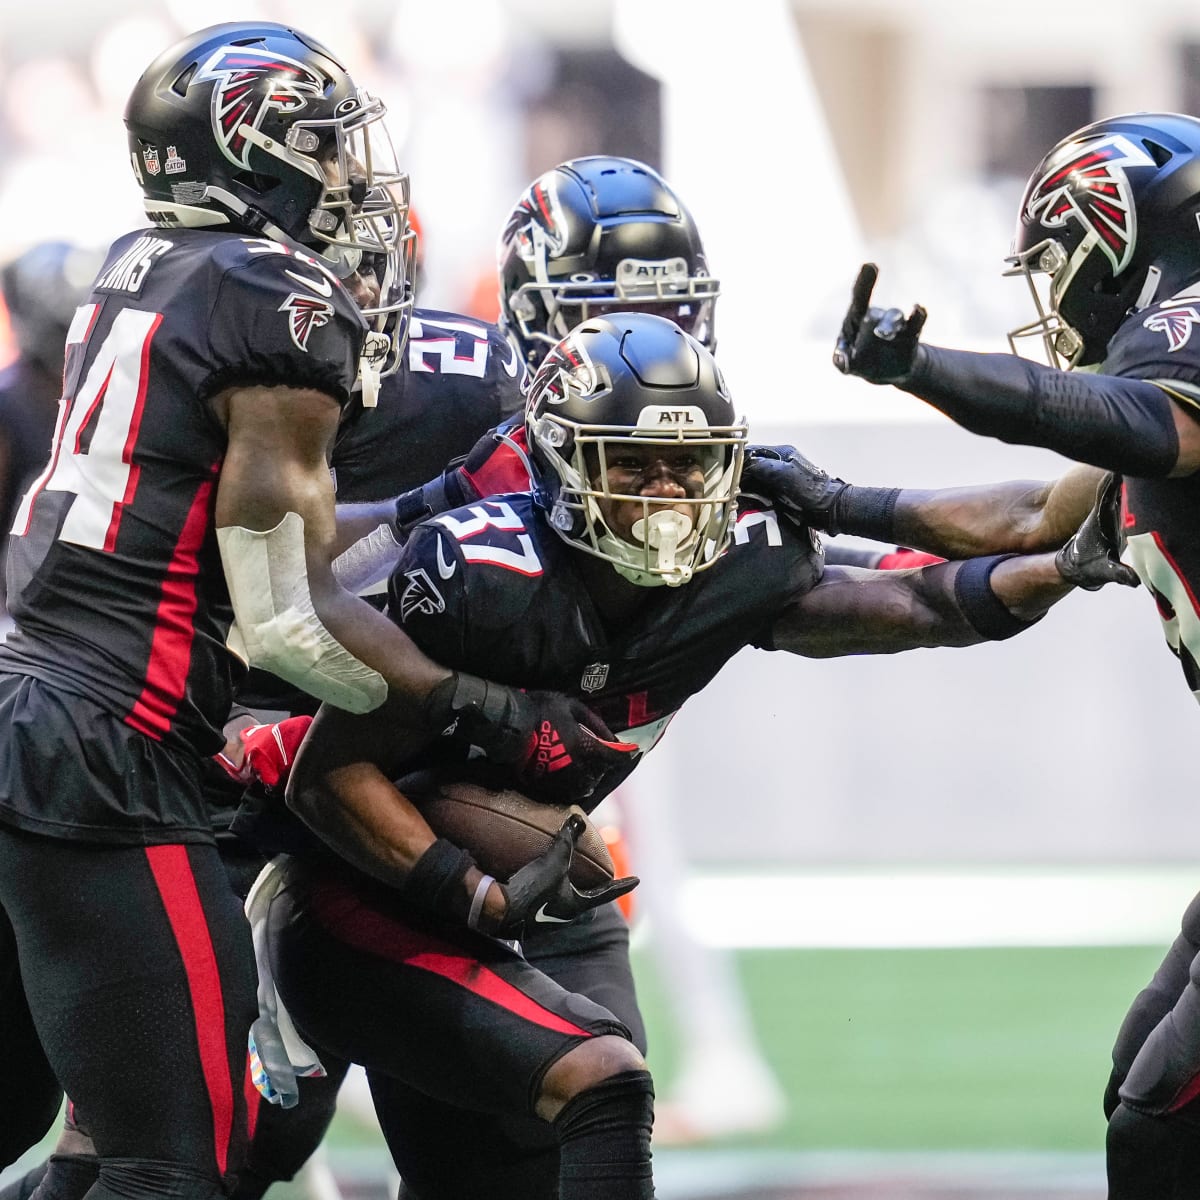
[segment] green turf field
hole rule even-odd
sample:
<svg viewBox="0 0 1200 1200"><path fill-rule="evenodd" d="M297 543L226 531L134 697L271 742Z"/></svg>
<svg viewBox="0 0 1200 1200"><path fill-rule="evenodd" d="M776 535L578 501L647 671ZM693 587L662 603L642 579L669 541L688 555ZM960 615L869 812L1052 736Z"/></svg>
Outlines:
<svg viewBox="0 0 1200 1200"><path fill-rule="evenodd" d="M1052 949L865 950L782 950L737 952L736 959L758 1031L792 1104L788 1121L772 1135L726 1143L767 1150L1025 1150L1099 1153L1104 1142L1099 1100L1106 1079L1111 1041L1129 1000L1148 978L1161 956L1161 948L1144 946ZM668 1092L676 1051L649 949L634 958L651 1040L651 1062L661 1095ZM334 1155L363 1154L375 1170L384 1159L378 1135L339 1115L329 1137ZM52 1139L30 1155L31 1162L48 1152ZM289 1200L292 1193L281 1187L271 1194Z"/></svg>
<svg viewBox="0 0 1200 1200"><path fill-rule="evenodd" d="M1162 955L1159 947L1089 947L1056 949L854 950L779 950L738 952L736 959L758 1031L791 1102L790 1120L778 1131L751 1144L779 1148L976 1149L1099 1150L1104 1143L1100 1099L1107 1076L1111 1043L1127 1004L1149 977ZM651 1063L662 1094L668 1089L675 1055L671 1025L648 951L637 956L638 977L651 1040Z"/></svg>

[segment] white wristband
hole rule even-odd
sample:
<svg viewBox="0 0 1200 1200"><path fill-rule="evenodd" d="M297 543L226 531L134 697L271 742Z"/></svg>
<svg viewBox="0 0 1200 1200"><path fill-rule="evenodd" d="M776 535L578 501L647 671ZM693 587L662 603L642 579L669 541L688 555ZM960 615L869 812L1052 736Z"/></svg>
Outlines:
<svg viewBox="0 0 1200 1200"><path fill-rule="evenodd" d="M479 931L478 921L481 916L488 889L496 881L492 875L484 874L476 887L470 907L467 919L468 928L474 931Z"/></svg>

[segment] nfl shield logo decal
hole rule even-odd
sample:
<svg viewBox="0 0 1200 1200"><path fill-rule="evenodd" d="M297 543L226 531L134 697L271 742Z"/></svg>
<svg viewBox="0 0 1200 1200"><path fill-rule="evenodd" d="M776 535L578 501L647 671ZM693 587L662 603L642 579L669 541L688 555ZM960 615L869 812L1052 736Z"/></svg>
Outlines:
<svg viewBox="0 0 1200 1200"><path fill-rule="evenodd" d="M157 149L153 147L145 147L143 150L143 158L147 173L153 176L157 176L160 172L160 163Z"/></svg>
<svg viewBox="0 0 1200 1200"><path fill-rule="evenodd" d="M585 667L581 680L581 687L586 692L594 692L604 687L609 673L609 663L594 663Z"/></svg>

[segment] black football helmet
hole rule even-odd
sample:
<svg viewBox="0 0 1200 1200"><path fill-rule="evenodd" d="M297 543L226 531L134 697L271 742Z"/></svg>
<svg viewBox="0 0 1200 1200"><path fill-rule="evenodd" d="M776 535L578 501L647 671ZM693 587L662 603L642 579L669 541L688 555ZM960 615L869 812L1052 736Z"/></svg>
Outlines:
<svg viewBox="0 0 1200 1200"><path fill-rule="evenodd" d="M1200 275L1200 119L1173 113L1137 113L1108 118L1085 127L1059 142L1033 172L1024 192L1008 273L1026 277L1039 318L1010 332L1009 340L1015 352L1020 337L1040 336L1052 365L1086 366L1101 362L1115 330L1129 313L1176 293ZM1049 275L1049 302L1042 302L1035 280L1037 274Z"/></svg>
<svg viewBox="0 0 1200 1200"><path fill-rule="evenodd" d="M215 227L275 240L316 256L317 261L342 279L359 270L372 274L381 288L378 305L362 308L371 328L363 356L363 373L384 374L398 365L412 303L411 264L414 240L408 222L409 180L400 170L384 123L384 104L357 88L347 71L325 46L296 29L268 22L234 22L203 29L164 51L143 74L132 91L125 113L131 160L151 222L160 227Z"/></svg>
<svg viewBox="0 0 1200 1200"><path fill-rule="evenodd" d="M35 244L0 268L0 287L20 356L33 360L51 374L61 374L68 330L76 308L86 300L93 280L105 258L97 251L57 240Z"/></svg>
<svg viewBox="0 0 1200 1200"><path fill-rule="evenodd" d="M530 385L525 414L527 442L533 458L534 495L554 530L571 546L610 562L623 577L642 586L681 585L715 562L728 543L736 515L738 485L743 462L748 425L737 417L715 359L699 342L668 319L645 313L621 313L593 317L577 327L547 354ZM618 495L608 490L607 468L628 445L676 447L682 443L694 450L705 478L702 496L672 503L688 506L695 515L690 521L676 513L665 523L653 514L664 506L647 497ZM615 499L643 504L642 541L632 542L618 536L604 520L598 501Z"/></svg>
<svg viewBox="0 0 1200 1200"><path fill-rule="evenodd" d="M715 349L714 309L721 285L710 275L696 224L675 191L649 166L628 158L596 156L574 159L557 166L536 180L517 202L503 228L498 248L501 324L530 366L536 367L548 350L577 324L598 313L616 310L650 311L669 318L711 350Z"/></svg>

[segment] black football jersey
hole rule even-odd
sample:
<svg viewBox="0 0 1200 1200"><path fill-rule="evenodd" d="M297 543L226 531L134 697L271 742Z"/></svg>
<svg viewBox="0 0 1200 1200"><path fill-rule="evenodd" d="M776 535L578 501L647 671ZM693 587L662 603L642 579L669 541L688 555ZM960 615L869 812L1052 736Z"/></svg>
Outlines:
<svg viewBox="0 0 1200 1200"><path fill-rule="evenodd" d="M1125 478L1123 505L1127 550L1124 554L1156 601L1168 644L1180 659L1189 688L1200 698L1200 479L1200 472L1183 478ZM1106 360L1099 370L1102 374L1150 381L1162 387L1173 399L1200 419L1200 293L1191 298L1185 293L1127 317L1112 340Z"/></svg>
<svg viewBox="0 0 1200 1200"><path fill-rule="evenodd" d="M388 499L437 477L455 459L468 454L487 434L523 406L524 368L498 327L461 314L419 309L413 313L405 355L398 370L382 380L377 407L354 406L339 430L332 456L333 479L339 504ZM251 708L315 713L319 703L271 674L253 669L239 691L238 700ZM383 584L365 598L382 606Z"/></svg>
<svg viewBox="0 0 1200 1200"><path fill-rule="evenodd" d="M366 325L346 290L311 259L270 241L199 230L148 230L128 234L115 243L86 303L77 312L68 336L64 389L50 462L19 504L13 523L8 564L9 603L17 628L0 650L0 669L21 672L85 696L148 736L209 754L221 747L236 665L225 644L232 613L215 536L213 502L227 440L207 401L232 384L274 384L319 389L349 404Z"/></svg>
<svg viewBox="0 0 1200 1200"><path fill-rule="evenodd" d="M480 438L522 406L524 373L520 361L498 327L460 314L420 309L413 313L402 368L382 381L378 406L359 410L341 427L332 456L338 502L359 502L385 499L420 485L440 474L450 461L467 453Z"/></svg>
<svg viewBox="0 0 1200 1200"><path fill-rule="evenodd" d="M704 688L735 653L747 644L770 648L770 632L788 601L810 589L820 578L823 562L817 541L758 501L744 500L731 545L718 562L683 586L646 589L646 605L614 634L604 626L574 565L583 553L566 545L549 527L528 493L490 498L430 519L414 531L389 582L389 614L432 659L449 666L523 688L556 690L583 700L617 734L648 751L687 698ZM462 751L445 738L447 755Z"/></svg>

